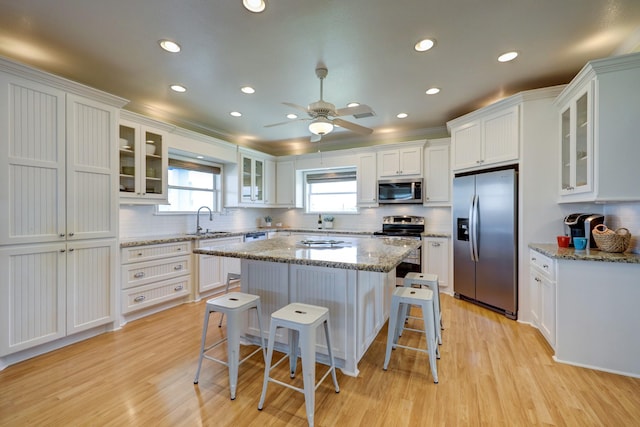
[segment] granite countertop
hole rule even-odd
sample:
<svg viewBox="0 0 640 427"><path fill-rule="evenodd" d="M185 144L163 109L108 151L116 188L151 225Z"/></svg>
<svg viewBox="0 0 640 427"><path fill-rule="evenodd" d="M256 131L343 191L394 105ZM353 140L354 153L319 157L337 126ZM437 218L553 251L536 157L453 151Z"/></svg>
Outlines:
<svg viewBox="0 0 640 427"><path fill-rule="evenodd" d="M308 233L328 235L353 235L365 237L369 237L373 236L374 231L361 231L334 229L313 229L291 228L279 228L260 228L241 231L218 231L203 233L199 235L189 234L164 235L126 239L120 241L120 248L140 246L188 241L192 241L240 236L244 236L246 233L255 232L285 232ZM428 232L424 232L421 237L435 237L450 238L450 233Z"/></svg>
<svg viewBox="0 0 640 427"><path fill-rule="evenodd" d="M378 272L389 272L394 268L413 250L421 246L421 241L408 239L364 238L353 237L342 240L332 239L323 239L327 241L342 242L332 246L328 245L307 246L301 242L306 240L317 241L324 240L315 236L297 235L272 239L225 245L213 247L205 247L194 249L193 253L275 262Z"/></svg>
<svg viewBox="0 0 640 427"><path fill-rule="evenodd" d="M594 261L620 263L627 263L640 264L640 254L628 253L608 253L597 249L577 250L573 248L560 248L555 244L546 244L530 243L528 247L554 259L585 261Z"/></svg>

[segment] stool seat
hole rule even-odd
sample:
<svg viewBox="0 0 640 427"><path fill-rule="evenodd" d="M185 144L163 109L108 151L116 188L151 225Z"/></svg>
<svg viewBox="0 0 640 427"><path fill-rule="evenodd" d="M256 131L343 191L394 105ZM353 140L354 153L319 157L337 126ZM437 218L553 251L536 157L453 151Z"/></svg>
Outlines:
<svg viewBox="0 0 640 427"><path fill-rule="evenodd" d="M314 426L315 391L321 382L331 373L336 393L339 392L334 360L332 352L330 332L329 313L329 308L300 303L292 303L272 313L265 366L263 386L258 409L262 410L265 401L268 383L273 382L304 394L306 410L309 425ZM295 376L298 353L298 346L300 350L300 356L302 360L303 380L303 389L291 385L270 377L271 370L289 357L291 379ZM316 329L323 324L325 334L330 366L320 380L316 383L315 378ZM289 349L287 354L271 366L277 328L289 328Z"/></svg>
<svg viewBox="0 0 640 427"><path fill-rule="evenodd" d="M436 336L438 344L442 344L442 330L444 330L442 319L442 315L440 302L439 285L438 275L435 274L410 272L405 277L403 283L404 287L412 287L413 285L417 285L421 287L426 287L430 289L434 292L434 296L433 300L434 308L435 323L438 327L436 329Z"/></svg>
<svg viewBox="0 0 640 427"><path fill-rule="evenodd" d="M233 273L229 272L231 273L227 273L227 276L225 289L225 293L228 293L231 281L236 281L241 279L241 275L238 273ZM221 327L224 317L224 311L221 315L219 322L218 327Z"/></svg>
<svg viewBox="0 0 640 427"><path fill-rule="evenodd" d="M240 292L232 292L227 294L208 300L205 307L205 313L198 366L194 380L194 384L198 384L202 362L204 358L224 365L229 368L229 375L231 399L234 400L236 396L238 369L239 365L261 350L264 356L266 347L261 322L262 314L259 296ZM251 309L256 309L260 336L260 346L243 359L239 360L240 339L243 324L241 315ZM207 346L206 339L209 317L212 312L219 312L227 315L227 337ZM205 353L223 343L227 341L227 361L221 360Z"/></svg>
<svg viewBox="0 0 640 427"><path fill-rule="evenodd" d="M391 304L391 311L389 320L387 342L383 369L387 370L391 355L391 350L397 348L403 348L428 353L432 376L435 384L438 380L436 361L438 352L436 341L434 310L433 304L434 296L434 292L429 289L406 287L397 287L393 294ZM425 333L427 345L427 350L399 344L398 341L403 330ZM421 307L424 326L424 330L419 330L405 327L405 320L407 316L407 310L410 305L417 305Z"/></svg>

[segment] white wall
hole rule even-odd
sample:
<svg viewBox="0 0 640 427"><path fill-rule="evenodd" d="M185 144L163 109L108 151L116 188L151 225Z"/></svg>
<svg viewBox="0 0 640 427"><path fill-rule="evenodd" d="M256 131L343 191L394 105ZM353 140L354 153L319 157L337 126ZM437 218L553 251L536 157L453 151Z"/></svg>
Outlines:
<svg viewBox="0 0 640 427"><path fill-rule="evenodd" d="M637 235L640 235L640 203L622 203L618 204L605 205L603 211L605 215L605 225L610 228L615 230L616 228L623 227L628 229L632 236L630 251L636 253L640 254L640 240Z"/></svg>

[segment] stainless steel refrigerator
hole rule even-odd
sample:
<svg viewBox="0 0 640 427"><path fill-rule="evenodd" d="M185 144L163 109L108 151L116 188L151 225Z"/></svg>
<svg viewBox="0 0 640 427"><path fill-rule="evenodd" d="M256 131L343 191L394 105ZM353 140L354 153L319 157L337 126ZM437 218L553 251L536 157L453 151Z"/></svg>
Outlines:
<svg viewBox="0 0 640 427"><path fill-rule="evenodd" d="M454 262L454 297L471 301L504 314L511 319L516 319L517 315L518 286L517 209L518 204L517 189L517 169L508 169L455 176L453 187Z"/></svg>

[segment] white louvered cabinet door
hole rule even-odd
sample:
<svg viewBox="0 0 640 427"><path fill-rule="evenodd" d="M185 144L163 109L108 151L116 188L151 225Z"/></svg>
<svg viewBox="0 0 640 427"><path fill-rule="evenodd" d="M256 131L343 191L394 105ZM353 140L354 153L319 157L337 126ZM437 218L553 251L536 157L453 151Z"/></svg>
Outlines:
<svg viewBox="0 0 640 427"><path fill-rule="evenodd" d="M0 248L0 357L58 339L65 336L65 315L66 245L62 243L49 243L38 245L30 245Z"/></svg>
<svg viewBox="0 0 640 427"><path fill-rule="evenodd" d="M0 73L0 169L2 176L0 187L0 198L3 202L0 206L0 245L60 241L66 238L65 221L65 193L65 124L64 115L65 95L62 91L31 81Z"/></svg>
<svg viewBox="0 0 640 427"><path fill-rule="evenodd" d="M115 239L106 239L104 240L91 240L68 243L66 255L67 275L67 291L66 295L67 305L67 334L75 333L112 322L115 317L115 280L117 245Z"/></svg>
<svg viewBox="0 0 640 427"><path fill-rule="evenodd" d="M119 204L116 173L118 166L116 135L118 131L117 112L115 108L81 97L69 94L67 98L67 181L66 220L67 238L71 240L115 237Z"/></svg>

